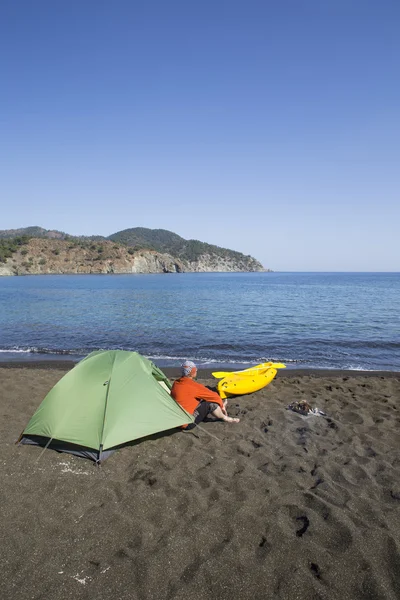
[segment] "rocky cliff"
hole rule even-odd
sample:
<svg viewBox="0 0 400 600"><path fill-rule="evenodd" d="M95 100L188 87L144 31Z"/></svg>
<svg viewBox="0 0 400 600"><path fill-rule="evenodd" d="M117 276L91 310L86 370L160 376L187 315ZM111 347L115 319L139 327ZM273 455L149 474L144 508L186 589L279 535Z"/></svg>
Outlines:
<svg viewBox="0 0 400 600"><path fill-rule="evenodd" d="M201 255L194 261L187 261L187 271L198 272L244 272L263 271L265 270L258 261L251 257L236 258L205 253Z"/></svg>
<svg viewBox="0 0 400 600"><path fill-rule="evenodd" d="M240 260L236 257L232 258L210 254L205 254L197 257L195 261L189 261L174 257L170 254L148 249L137 250L111 241L84 241L77 239L31 238L16 249L0 266L0 275L54 274L101 273L152 273L250 271L260 271L264 270L261 264L253 258L242 255Z"/></svg>

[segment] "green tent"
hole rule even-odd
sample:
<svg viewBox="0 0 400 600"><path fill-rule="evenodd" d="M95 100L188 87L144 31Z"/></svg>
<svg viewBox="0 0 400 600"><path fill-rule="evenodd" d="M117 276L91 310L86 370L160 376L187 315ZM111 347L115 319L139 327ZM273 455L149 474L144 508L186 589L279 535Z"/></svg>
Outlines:
<svg viewBox="0 0 400 600"><path fill-rule="evenodd" d="M80 362L60 380L46 396L23 432L21 442L48 446L56 449L91 458L98 462L104 460L117 446L153 434L193 422L193 417L184 410L170 395L171 384L164 374L152 362L135 352L117 350L93 352Z"/></svg>

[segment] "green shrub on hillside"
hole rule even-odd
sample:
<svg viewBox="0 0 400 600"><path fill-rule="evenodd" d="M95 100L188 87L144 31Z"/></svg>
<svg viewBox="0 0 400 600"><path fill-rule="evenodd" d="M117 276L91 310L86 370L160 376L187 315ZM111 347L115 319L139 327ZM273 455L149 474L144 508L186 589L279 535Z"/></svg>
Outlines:
<svg viewBox="0 0 400 600"><path fill-rule="evenodd" d="M7 259L12 257L15 252L22 246L28 243L30 238L27 236L21 236L19 237L15 237L11 239L0 239L0 263L6 263ZM23 249L24 256L28 251L25 249Z"/></svg>

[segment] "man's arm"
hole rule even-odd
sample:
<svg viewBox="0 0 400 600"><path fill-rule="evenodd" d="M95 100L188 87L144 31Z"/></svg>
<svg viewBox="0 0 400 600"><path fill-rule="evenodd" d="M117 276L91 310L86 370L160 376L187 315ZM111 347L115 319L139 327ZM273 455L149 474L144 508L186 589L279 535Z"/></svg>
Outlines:
<svg viewBox="0 0 400 600"><path fill-rule="evenodd" d="M208 388L201 384L193 381L195 388L195 392L196 398L200 400L204 400L210 402L218 403L221 408L224 409L224 405L218 393L208 389Z"/></svg>

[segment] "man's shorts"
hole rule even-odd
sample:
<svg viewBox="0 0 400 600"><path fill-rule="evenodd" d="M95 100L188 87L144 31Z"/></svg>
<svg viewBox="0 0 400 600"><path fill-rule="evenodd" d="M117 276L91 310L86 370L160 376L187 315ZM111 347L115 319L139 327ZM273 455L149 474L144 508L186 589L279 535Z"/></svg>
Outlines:
<svg viewBox="0 0 400 600"><path fill-rule="evenodd" d="M199 423L205 419L208 415L216 410L220 405L217 403L201 400L194 412L193 415L195 419L195 424Z"/></svg>

